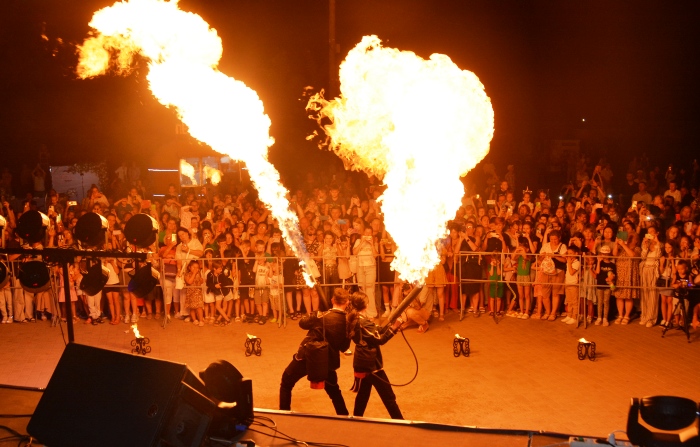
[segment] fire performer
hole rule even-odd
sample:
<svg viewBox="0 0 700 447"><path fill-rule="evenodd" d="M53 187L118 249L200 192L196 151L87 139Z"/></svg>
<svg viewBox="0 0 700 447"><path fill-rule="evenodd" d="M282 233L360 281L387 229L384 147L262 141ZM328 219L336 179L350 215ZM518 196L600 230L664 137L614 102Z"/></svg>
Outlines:
<svg viewBox="0 0 700 447"><path fill-rule="evenodd" d="M322 384L332 402L337 415L349 415L346 405L339 387L336 370L340 367L340 352L349 349L350 343L347 332L346 323L346 309L349 296L347 291L341 288L335 288L332 300L332 309L323 313L311 314L302 318L299 323L300 328L308 330L292 360L283 373L280 386L279 409L284 410L291 410L292 389L299 380L308 374L311 381L311 374L308 368L314 368L307 363L308 347L314 342L328 341L327 368L327 376Z"/></svg>
<svg viewBox="0 0 700 447"><path fill-rule="evenodd" d="M400 317L390 326L384 326L381 330L377 329L375 323L368 318L366 313L368 301L367 295L361 292L357 292L352 295L350 302L352 309L347 318L348 337L352 339L356 346L353 364L355 380L352 391L357 392L353 412L353 416L363 416L373 387L375 388L392 419L404 419L396 401L396 397L386 373L383 368L383 359L380 346L388 342L395 334L403 322Z"/></svg>

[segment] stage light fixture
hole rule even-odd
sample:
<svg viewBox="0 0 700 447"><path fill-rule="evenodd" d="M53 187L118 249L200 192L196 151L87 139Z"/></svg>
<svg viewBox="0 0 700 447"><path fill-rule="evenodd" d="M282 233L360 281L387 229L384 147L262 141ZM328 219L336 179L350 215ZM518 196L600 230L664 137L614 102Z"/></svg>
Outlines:
<svg viewBox="0 0 700 447"><path fill-rule="evenodd" d="M245 377L230 363L224 360L220 360L210 364L206 369L198 374L206 386L206 395L217 404L217 413L209 429L209 435L229 439L246 430L252 422L254 417L252 381Z"/></svg>
<svg viewBox="0 0 700 447"><path fill-rule="evenodd" d="M21 286L26 292L33 293L38 293L46 291L50 288L50 277L48 267L42 261L30 261L19 264L19 272L18 277Z"/></svg>
<svg viewBox="0 0 700 447"><path fill-rule="evenodd" d="M45 230L49 225L50 220L48 216L38 211L30 210L23 213L18 219L16 231L20 238L30 243L40 242L44 238Z"/></svg>
<svg viewBox="0 0 700 447"><path fill-rule="evenodd" d="M89 296L93 296L98 294L103 289L107 282L109 277L109 269L102 264L101 261L95 261L83 274L79 287L83 291Z"/></svg>
<svg viewBox="0 0 700 447"><path fill-rule="evenodd" d="M150 215L143 213L133 215L126 224L124 230L124 235L126 240L137 247L146 248L153 244L156 240L157 234L159 230L159 223Z"/></svg>
<svg viewBox="0 0 700 447"><path fill-rule="evenodd" d="M92 247L100 245L105 242L105 233L108 228L108 222L106 218L97 213L91 212L85 214L78 219L74 231L76 239L87 246Z"/></svg>
<svg viewBox="0 0 700 447"><path fill-rule="evenodd" d="M139 298L143 298L151 292L160 281L160 274L156 269L152 267L151 263L147 262L146 264L135 269L135 271L129 273L132 277L128 285L128 291L132 293Z"/></svg>
<svg viewBox="0 0 700 447"><path fill-rule="evenodd" d="M697 402L686 398L671 396L652 396L641 398L633 398L630 407L627 424L627 436L632 444L648 447L700 446L700 420L699 415L700 407Z"/></svg>

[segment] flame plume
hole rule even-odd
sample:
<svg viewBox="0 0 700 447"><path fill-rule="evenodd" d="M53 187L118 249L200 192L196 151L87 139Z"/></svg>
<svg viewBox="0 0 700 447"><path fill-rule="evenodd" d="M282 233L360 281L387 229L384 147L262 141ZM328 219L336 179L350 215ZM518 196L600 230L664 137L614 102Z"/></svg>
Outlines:
<svg viewBox="0 0 700 447"><path fill-rule="evenodd" d="M490 100L477 76L471 72L459 69L446 55L434 54L427 61L410 52L382 47L378 36L365 36L357 46L350 51L340 67L340 83L341 97L328 102L320 95L314 96L307 107L321 124L324 117L332 123L322 126L330 139L329 147L346 161L346 166L382 178L387 187L381 199L385 225L398 247L392 266L400 275L401 279L411 282L421 282L439 261L435 243L446 235L446 222L453 217L461 202L463 187L459 177L466 175L488 152L494 129L494 115Z"/></svg>
<svg viewBox="0 0 700 447"><path fill-rule="evenodd" d="M195 170L194 166L182 158L180 161L180 171L181 175L187 177L190 181L193 186L197 186L197 181L195 175Z"/></svg>
<svg viewBox="0 0 700 447"><path fill-rule="evenodd" d="M120 74L127 74L131 71L134 57L138 54L147 59L149 70L147 77L152 94L164 105L175 108L181 121L187 125L191 136L233 159L244 161L261 199L270 209L279 222L284 237L298 257L309 260L298 226L297 216L290 208L286 197L288 192L280 182L279 173L268 160L268 149L275 141L269 134L270 121L256 92L241 82L225 75L217 69L222 53L222 43L216 32L198 15L180 10L176 0L130 0L116 3L95 13L89 25L96 31L79 47L80 57L77 74L84 79L104 74L110 69ZM313 281L307 274L307 283L313 286Z"/></svg>

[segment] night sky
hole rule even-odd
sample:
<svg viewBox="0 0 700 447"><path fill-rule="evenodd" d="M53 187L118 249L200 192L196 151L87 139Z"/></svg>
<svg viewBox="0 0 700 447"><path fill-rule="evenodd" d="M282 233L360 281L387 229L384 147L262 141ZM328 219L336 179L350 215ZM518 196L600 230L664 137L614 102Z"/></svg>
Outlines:
<svg viewBox="0 0 700 447"><path fill-rule="evenodd" d="M494 105L496 130L489 159L502 171L507 163L516 163L523 174L541 172L542 154L551 139L584 137L583 148L595 158L607 154L613 162L626 163L636 153L646 152L658 163L694 156L700 138L696 129L699 116L700 80L700 1L599 1L337 0L337 41L340 46L337 64L365 34L377 34L386 46L413 51L426 58L432 53L446 53L459 66L478 75ZM77 60L74 45L84 39L93 12L114 2L103 0L5 0L0 3L0 135L1 165L16 165L36 153L42 143L49 147L53 164L68 164L87 159L115 161L132 158L151 166L166 163L170 149L184 145L175 134L176 116L153 99L147 88L144 68L128 77L104 76L90 81L77 80L73 73ZM200 14L222 36L224 53L219 69L257 90L273 123L271 131L277 142L271 149L271 160L287 175L303 166L314 166L334 160L303 138L315 128L305 116L301 93L303 86L328 87L328 1L317 0L181 0L180 8Z"/></svg>

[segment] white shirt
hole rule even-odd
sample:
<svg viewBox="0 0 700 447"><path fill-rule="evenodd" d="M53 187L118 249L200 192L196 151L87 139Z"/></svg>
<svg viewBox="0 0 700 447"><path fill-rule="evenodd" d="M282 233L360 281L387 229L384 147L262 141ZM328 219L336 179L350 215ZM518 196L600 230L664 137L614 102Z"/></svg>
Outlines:
<svg viewBox="0 0 700 447"><path fill-rule="evenodd" d="M191 220L195 215L194 213L190 211L190 207L188 206L183 206L180 210L180 223L182 227L189 229L191 229Z"/></svg>
<svg viewBox="0 0 700 447"><path fill-rule="evenodd" d="M578 285L579 279L580 262L577 258L571 262L571 268L575 271L574 275L570 274L570 270L568 264L567 265L565 277L565 285Z"/></svg>
<svg viewBox="0 0 700 447"><path fill-rule="evenodd" d="M358 262L358 266L364 267L369 266L375 265L376 263L370 243L364 243L361 250L357 253ZM363 243L363 239L358 239L355 243L353 249L359 247Z"/></svg>
<svg viewBox="0 0 700 447"><path fill-rule="evenodd" d="M182 251L183 245L181 242L178 246L177 245L175 258L178 260L191 259L195 259L199 256L195 256L190 253L193 250L203 250L201 243L196 239L192 239L186 244L190 252Z"/></svg>
<svg viewBox="0 0 700 447"><path fill-rule="evenodd" d="M681 195L680 190L670 191L672 190L668 190L664 193L664 197L670 196L673 197L676 203L680 203L681 199Z"/></svg>

